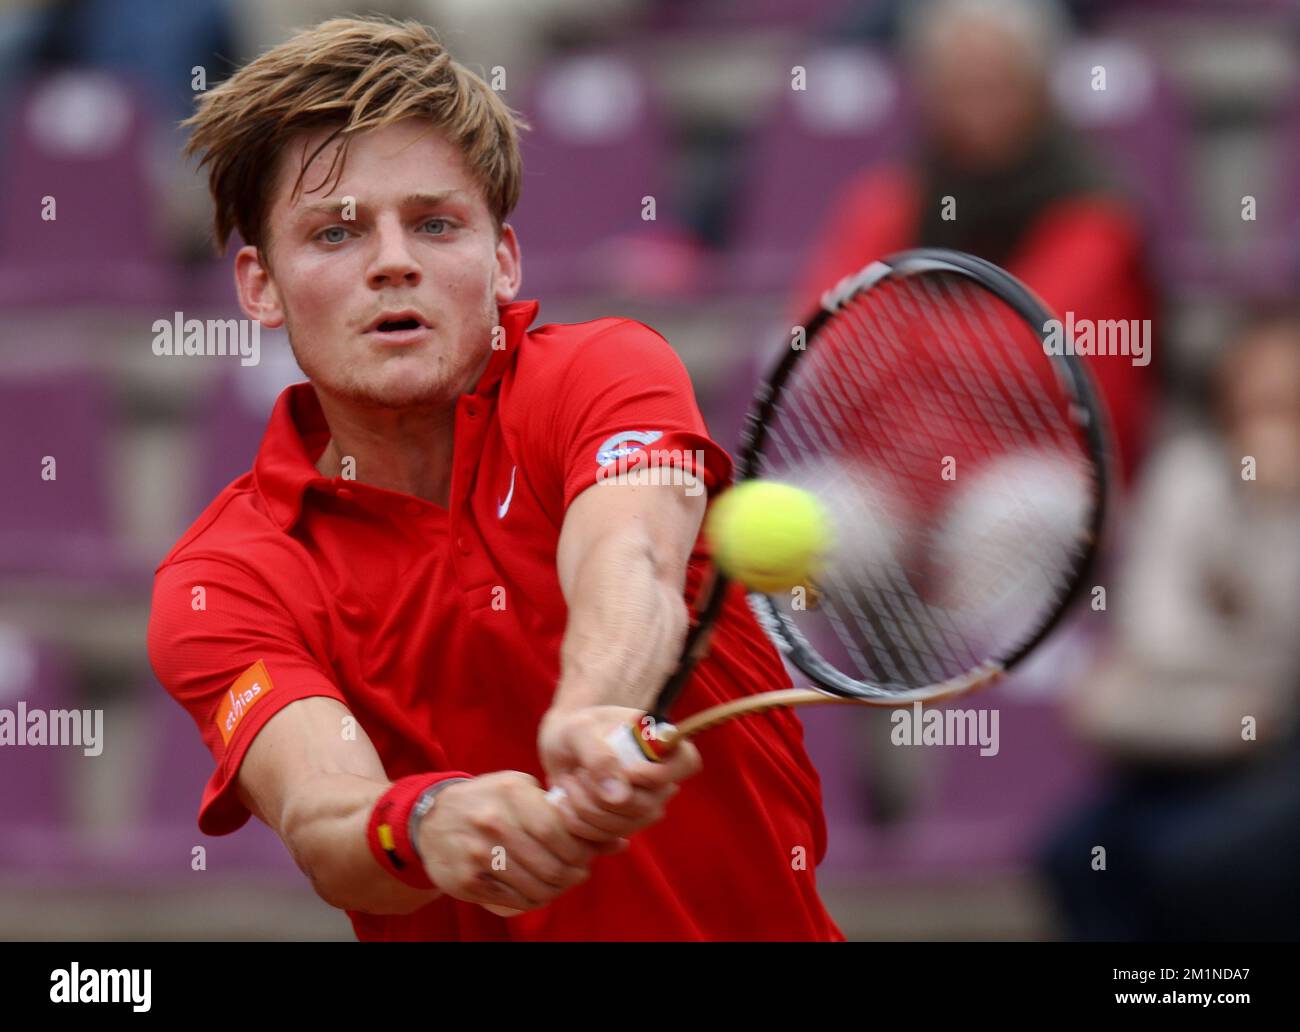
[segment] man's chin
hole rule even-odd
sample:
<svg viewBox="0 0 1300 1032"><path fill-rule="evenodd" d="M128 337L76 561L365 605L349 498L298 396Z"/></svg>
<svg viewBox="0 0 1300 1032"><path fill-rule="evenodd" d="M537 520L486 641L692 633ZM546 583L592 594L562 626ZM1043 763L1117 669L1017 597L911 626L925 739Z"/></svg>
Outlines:
<svg viewBox="0 0 1300 1032"><path fill-rule="evenodd" d="M340 400L356 405L384 409L401 409L443 406L454 403L458 392L451 389L444 382L412 377L404 377L379 380L375 382L351 381L339 383L312 381L319 387Z"/></svg>

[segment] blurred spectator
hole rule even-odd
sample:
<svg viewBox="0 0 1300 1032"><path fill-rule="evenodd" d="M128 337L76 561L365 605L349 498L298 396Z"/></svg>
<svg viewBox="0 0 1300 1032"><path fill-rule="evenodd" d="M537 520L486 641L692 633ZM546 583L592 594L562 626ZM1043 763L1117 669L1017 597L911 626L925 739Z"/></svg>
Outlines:
<svg viewBox="0 0 1300 1032"><path fill-rule="evenodd" d="M630 42L638 14L648 5L647 0L502 0L489 4L476 0L427 0L433 25L451 27L443 35L465 62L482 64L486 69L498 64L507 70L512 89L515 83L530 79L549 53L594 46Z"/></svg>
<svg viewBox="0 0 1300 1032"><path fill-rule="evenodd" d="M840 278L889 253L917 246L947 247L970 252L1002 265L1036 291L1063 320L1071 312L1076 320L1149 320L1156 304L1146 263L1144 235L1138 215L1118 193L1086 147L1062 123L1052 108L1048 72L1068 33L1064 12L1049 0L932 0L908 7L903 26L902 50L919 102L918 136L910 162L865 170L841 195L817 244L797 299L801 314ZM1123 474L1130 477L1140 452L1152 386L1149 371L1124 355L1085 359L1111 412Z"/></svg>
<svg viewBox="0 0 1300 1032"><path fill-rule="evenodd" d="M483 75L496 65L506 70L507 93L526 82L551 52L572 45L625 37L634 16L647 4L647 0L462 0L383 0L363 5L367 12L418 20L433 27L462 63ZM239 31L248 51L256 53L283 40L301 27L358 10L358 5L344 0L238 0Z"/></svg>
<svg viewBox="0 0 1300 1032"><path fill-rule="evenodd" d="M858 41L882 46L897 43L908 7L916 0L856 0L847 5L829 25L826 37L838 43ZM1062 0L1063 6L1068 9L1074 20L1085 29L1089 29L1122 0Z"/></svg>
<svg viewBox="0 0 1300 1032"><path fill-rule="evenodd" d="M234 58L229 0L188 0L183 4L159 3L155 0L54 0L36 7L39 24L29 39L30 50L25 53L29 72L57 66L110 71L135 82L156 106L156 114L174 123L190 115L194 93L194 67L202 67L211 83L219 81Z"/></svg>
<svg viewBox="0 0 1300 1032"><path fill-rule="evenodd" d="M147 157L152 191L158 198L160 218L178 256L188 258L208 255L206 193L181 161L178 122L191 113L195 92L221 81L237 58L231 18L232 0L190 0L182 4L161 3L156 0L47 0L20 5L0 18L0 104L9 105L24 83L42 74L63 71L107 73L132 87L132 94L156 128Z"/></svg>
<svg viewBox="0 0 1300 1032"><path fill-rule="evenodd" d="M1073 711L1085 736L1115 760L1115 775L1102 800L1069 820L1045 853L1045 869L1073 937L1090 939L1296 939L1300 934L1300 790L1300 646L1295 625L1300 608L1300 316L1269 317L1247 326L1221 362L1213 388L1218 433L1182 435L1155 453L1143 482L1126 561L1119 571L1113 653L1079 684ZM1093 870L1093 849L1106 849L1106 870Z"/></svg>

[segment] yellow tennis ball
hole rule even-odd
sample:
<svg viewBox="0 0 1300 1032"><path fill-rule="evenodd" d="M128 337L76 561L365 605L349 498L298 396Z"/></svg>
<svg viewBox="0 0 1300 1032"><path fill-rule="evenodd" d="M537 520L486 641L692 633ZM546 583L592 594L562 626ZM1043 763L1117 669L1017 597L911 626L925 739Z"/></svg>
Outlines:
<svg viewBox="0 0 1300 1032"><path fill-rule="evenodd" d="M780 592L808 581L833 543L830 520L819 501L811 493L794 486L773 481L757 480L744 482L720 496L711 506L706 523L706 534L712 546L715 561L725 574L753 589L767 593Z"/></svg>

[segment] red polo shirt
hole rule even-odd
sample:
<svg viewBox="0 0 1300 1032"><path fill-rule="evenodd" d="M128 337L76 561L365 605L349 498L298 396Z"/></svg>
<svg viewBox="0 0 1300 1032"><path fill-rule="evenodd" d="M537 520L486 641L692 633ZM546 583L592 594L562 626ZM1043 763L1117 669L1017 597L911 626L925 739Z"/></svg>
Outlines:
<svg viewBox="0 0 1300 1032"><path fill-rule="evenodd" d="M510 768L542 777L535 735L556 687L566 608L556 569L557 543L566 508L620 454L646 447L704 455L703 474L710 493L727 484L731 461L707 435L686 371L665 340L640 323L615 318L528 330L538 303L518 301L500 310L506 346L494 352L475 390L457 400L450 507L357 482L321 476L314 467L330 436L312 387L290 386L278 400L252 470L227 487L190 528L156 572L149 636L150 659L162 684L192 715L217 764L199 808L199 826L206 834L232 833L250 817L234 790L240 762L259 729L282 705L313 695L343 701L371 739L391 779L429 770L460 769L479 774ZM596 860L590 879L545 908L507 921L447 896L406 917L349 913L359 939L597 939L841 938L816 893L814 869L826 849L819 780L803 749L801 725L789 711L730 722L700 738L705 769L675 797L663 822L634 837L625 854ZM717 625L712 647L673 712L680 716L736 696L787 686L788 675L736 590ZM698 588L707 555L698 543L688 573L687 600Z"/></svg>

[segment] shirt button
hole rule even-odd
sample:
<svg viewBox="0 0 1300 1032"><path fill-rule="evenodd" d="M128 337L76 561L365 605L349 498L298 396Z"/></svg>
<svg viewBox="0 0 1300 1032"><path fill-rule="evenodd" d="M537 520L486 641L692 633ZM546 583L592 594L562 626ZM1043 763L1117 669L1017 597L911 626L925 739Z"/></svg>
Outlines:
<svg viewBox="0 0 1300 1032"><path fill-rule="evenodd" d="M477 414L477 407L471 405L466 407L466 413L469 418L474 418Z"/></svg>
<svg viewBox="0 0 1300 1032"><path fill-rule="evenodd" d="M459 536L456 540L456 546L460 553L467 556L470 554L471 550L468 540L463 536Z"/></svg>

